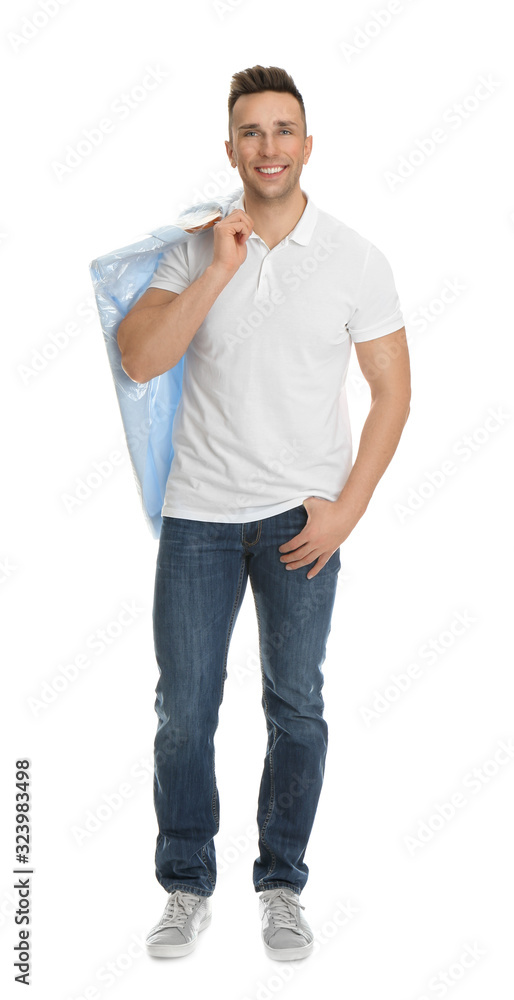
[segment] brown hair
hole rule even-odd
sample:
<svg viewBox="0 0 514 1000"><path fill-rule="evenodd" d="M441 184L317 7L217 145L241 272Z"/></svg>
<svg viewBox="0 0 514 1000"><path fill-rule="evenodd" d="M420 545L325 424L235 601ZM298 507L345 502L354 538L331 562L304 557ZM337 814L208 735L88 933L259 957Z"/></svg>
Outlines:
<svg viewBox="0 0 514 1000"><path fill-rule="evenodd" d="M229 120L229 141L232 142L232 133L233 111L234 105L238 98L246 94L268 91L286 92L291 94L299 101L306 137L307 129L305 109L303 99L292 78L284 69L275 66L265 67L257 65L242 71L235 73L232 78L228 102Z"/></svg>

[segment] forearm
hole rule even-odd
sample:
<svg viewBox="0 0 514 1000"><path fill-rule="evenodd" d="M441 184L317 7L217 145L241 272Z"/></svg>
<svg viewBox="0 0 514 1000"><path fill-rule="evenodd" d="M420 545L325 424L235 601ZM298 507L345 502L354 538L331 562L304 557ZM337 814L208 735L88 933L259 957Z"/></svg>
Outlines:
<svg viewBox="0 0 514 1000"><path fill-rule="evenodd" d="M118 344L122 346L122 364L125 370L134 381L143 383L169 370L179 362L216 299L232 276L222 269L210 265L192 284L169 303L139 309L128 314L120 324L118 332Z"/></svg>
<svg viewBox="0 0 514 1000"><path fill-rule="evenodd" d="M369 413L363 426L357 456L349 476L336 502L347 511L354 511L357 521L365 511L375 488L394 455L409 413L409 400L404 396L394 396L385 392L376 396L371 405Z"/></svg>

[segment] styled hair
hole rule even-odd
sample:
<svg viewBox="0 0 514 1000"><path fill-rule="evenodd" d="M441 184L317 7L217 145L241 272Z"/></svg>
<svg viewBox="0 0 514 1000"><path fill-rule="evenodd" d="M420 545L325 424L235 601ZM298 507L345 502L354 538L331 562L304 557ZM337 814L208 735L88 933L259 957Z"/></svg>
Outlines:
<svg viewBox="0 0 514 1000"><path fill-rule="evenodd" d="M306 137L307 135L307 127L305 109L303 99L292 78L284 69L275 66L265 67L258 65L234 74L232 78L228 102L229 120L229 141L232 142L233 108L238 98L246 94L270 91L286 92L291 94L299 101Z"/></svg>

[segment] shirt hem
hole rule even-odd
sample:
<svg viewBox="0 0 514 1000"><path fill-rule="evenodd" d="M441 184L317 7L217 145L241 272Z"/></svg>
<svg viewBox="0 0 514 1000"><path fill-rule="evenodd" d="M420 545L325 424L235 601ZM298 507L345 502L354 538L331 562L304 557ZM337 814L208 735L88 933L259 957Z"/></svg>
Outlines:
<svg viewBox="0 0 514 1000"><path fill-rule="evenodd" d="M308 492L309 491L280 504L265 508L254 507L234 512L235 517L229 519L205 510L195 510L164 504L161 511L161 516L166 516L194 520L222 523L247 523L268 518L287 511L303 504L304 500L310 496L318 496L323 499L332 500L333 498L316 491Z"/></svg>
<svg viewBox="0 0 514 1000"><path fill-rule="evenodd" d="M174 292L179 294L185 290L188 286L180 286L176 283L172 282L168 282L159 279L159 280L155 282L151 281L147 287L149 288L153 287Z"/></svg>
<svg viewBox="0 0 514 1000"><path fill-rule="evenodd" d="M384 324L377 328L369 328L368 330L356 331L354 335L350 329L351 340L355 343L365 342L369 340L378 339L379 337L387 335L401 329L405 324L402 315L400 317L386 324Z"/></svg>

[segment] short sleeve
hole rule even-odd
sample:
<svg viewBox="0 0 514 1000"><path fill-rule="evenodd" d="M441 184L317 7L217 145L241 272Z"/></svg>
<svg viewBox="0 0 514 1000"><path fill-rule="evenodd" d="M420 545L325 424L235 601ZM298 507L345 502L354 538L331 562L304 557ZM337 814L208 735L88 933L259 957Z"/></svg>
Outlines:
<svg viewBox="0 0 514 1000"><path fill-rule="evenodd" d="M383 252L370 243L354 312L346 325L352 341L357 343L375 339L394 332L405 325L391 267Z"/></svg>
<svg viewBox="0 0 514 1000"><path fill-rule="evenodd" d="M176 246L172 246L164 252L159 262L148 287L162 288L173 292L180 293L190 285L189 272L189 266L187 250L187 243L182 243Z"/></svg>

